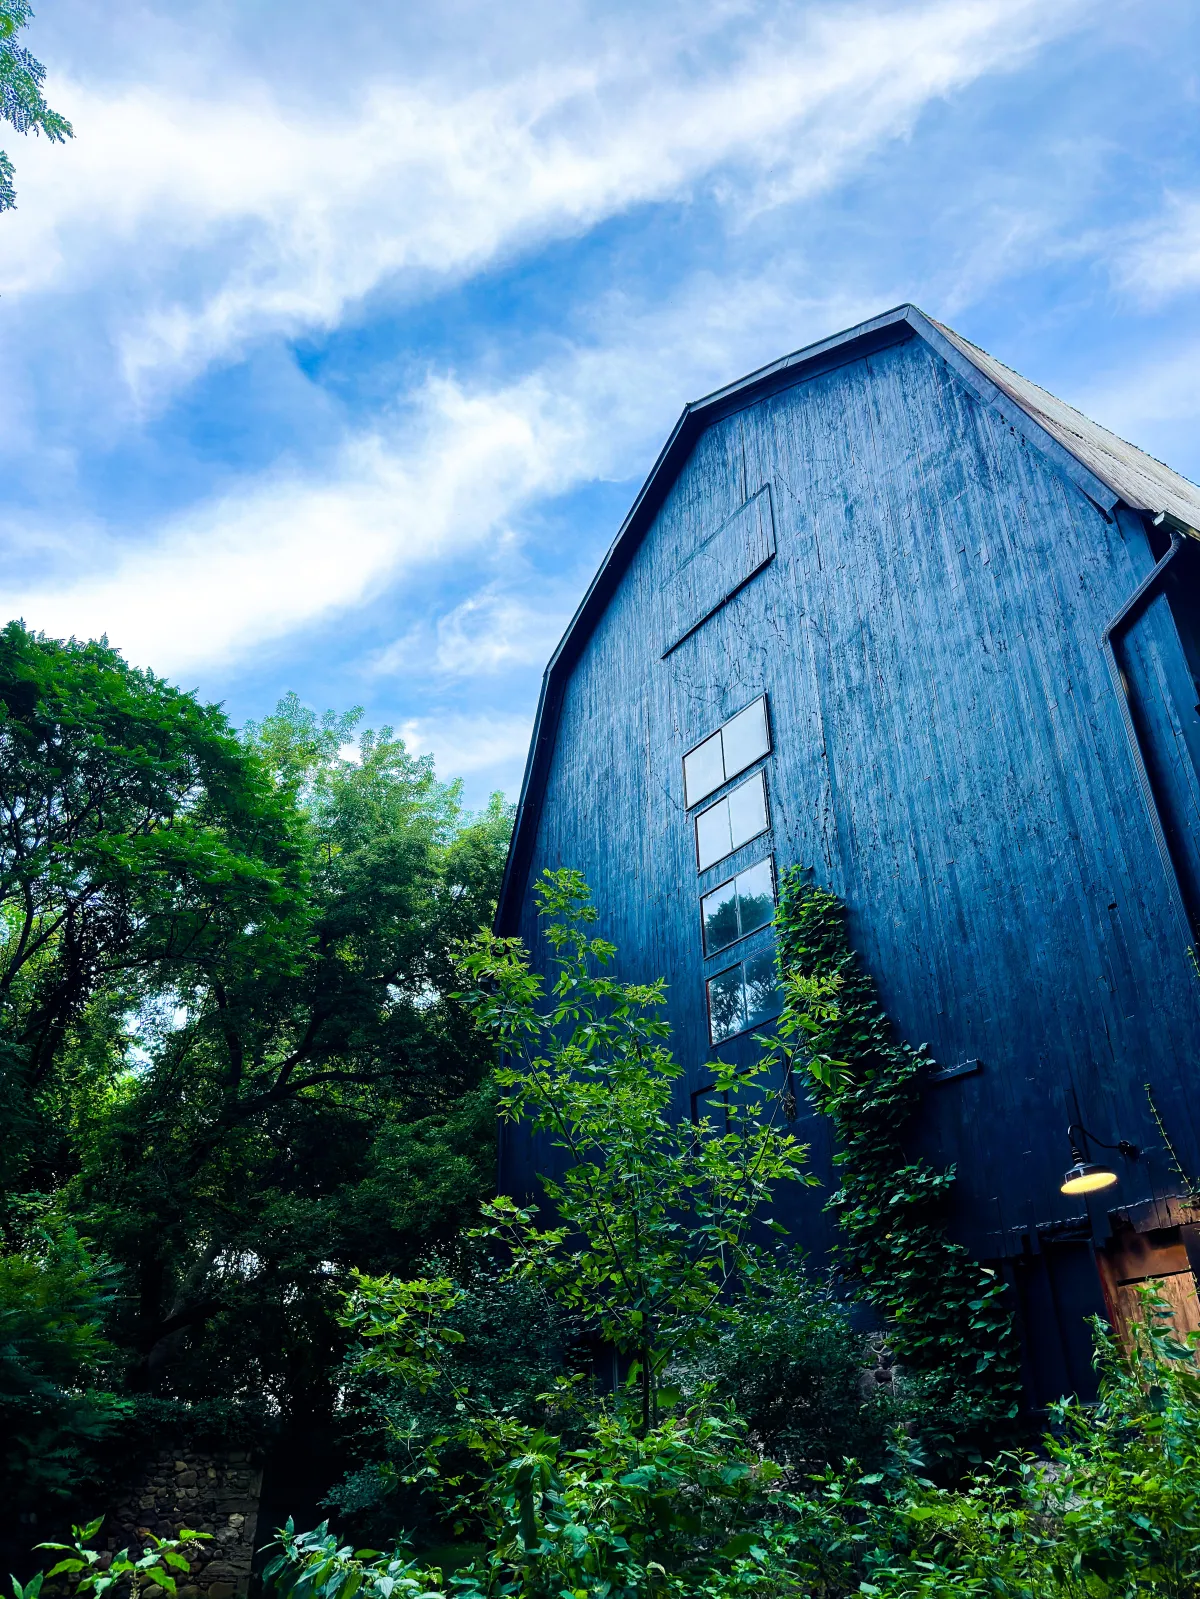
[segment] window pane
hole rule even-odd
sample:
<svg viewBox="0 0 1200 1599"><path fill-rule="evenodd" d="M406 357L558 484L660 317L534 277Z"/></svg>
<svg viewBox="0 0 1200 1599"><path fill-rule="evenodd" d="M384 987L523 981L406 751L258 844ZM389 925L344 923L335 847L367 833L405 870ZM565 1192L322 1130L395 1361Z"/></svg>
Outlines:
<svg viewBox="0 0 1200 1599"><path fill-rule="evenodd" d="M731 848L736 848L766 830L768 824L766 808L765 783L762 773L757 773L745 783L732 791L728 797L730 818Z"/></svg>
<svg viewBox="0 0 1200 1599"><path fill-rule="evenodd" d="M703 898L701 902L703 935L705 954L712 954L737 940L739 933L735 880L731 880Z"/></svg>
<svg viewBox="0 0 1200 1599"><path fill-rule="evenodd" d="M702 871L729 854L733 848L730 831L730 812L728 800L723 800L696 817L696 831L698 867Z"/></svg>
<svg viewBox="0 0 1200 1599"><path fill-rule="evenodd" d="M736 966L711 978L707 985L710 1035L711 1043L716 1044L744 1030L745 1026L742 992L742 966Z"/></svg>
<svg viewBox="0 0 1200 1599"><path fill-rule="evenodd" d="M745 961L745 990L746 1026L752 1027L777 1014L779 1007L779 996L775 948L771 947Z"/></svg>
<svg viewBox="0 0 1200 1599"><path fill-rule="evenodd" d="M726 723L722 730L725 777L732 777L769 752L766 716L766 700L764 696Z"/></svg>
<svg viewBox="0 0 1200 1599"><path fill-rule="evenodd" d="M685 803L688 809L724 783L725 774L722 762L722 749L721 734L717 732L684 757Z"/></svg>
<svg viewBox="0 0 1200 1599"><path fill-rule="evenodd" d="M740 934L743 936L769 923L773 918L775 906L773 862L768 858L743 872L735 879L739 906Z"/></svg>

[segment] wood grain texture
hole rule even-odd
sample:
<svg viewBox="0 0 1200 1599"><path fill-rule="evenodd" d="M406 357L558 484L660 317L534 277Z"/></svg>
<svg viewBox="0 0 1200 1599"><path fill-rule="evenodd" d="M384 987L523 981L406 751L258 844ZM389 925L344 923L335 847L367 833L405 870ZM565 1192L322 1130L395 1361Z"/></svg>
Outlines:
<svg viewBox="0 0 1200 1599"><path fill-rule="evenodd" d="M1150 1078L1171 1135L1191 1172L1200 1171L1200 1120L1193 1064L1200 1059L1200 984L1171 921L1166 885L1100 646L1101 631L1155 561L1140 515L1102 511L920 340L909 339L765 397L709 425L680 469L566 682L529 874L568 864L587 876L626 977L667 976L675 1049L685 1068L678 1113L710 1078L703 981L730 956L702 959L699 895L773 848L780 870L799 862L848 904L852 937L901 1033L947 1065L978 1058L983 1069L929 1090L914 1131L913 1150L958 1167L952 1229L984 1258L1023 1255L1078 1202L1058 1193L1071 1120L1147 1149L1115 1199L1093 1201L1091 1236L1106 1235L1106 1209L1175 1190L1141 1087ZM1176 834L1200 885L1200 700L1167 598L1149 605L1126 641L1128 675ZM769 695L774 749L764 761L773 831L699 876L682 784L681 754L760 692ZM775 558L664 660L659 597L674 574L720 525L769 485L774 508ZM807 1245L827 1248L826 1190L798 1193L785 1211ZM550 1156L527 1139L508 1137L503 1178L524 1192ZM797 1125L827 1186L831 1179L828 1132L802 1105ZM546 957L527 901L519 929L541 963ZM735 1039L724 1051L740 1059L753 1045Z"/></svg>
<svg viewBox="0 0 1200 1599"><path fill-rule="evenodd" d="M770 484L765 484L747 500L694 550L689 550L661 588L663 656L664 657L729 600L773 558L776 549Z"/></svg>

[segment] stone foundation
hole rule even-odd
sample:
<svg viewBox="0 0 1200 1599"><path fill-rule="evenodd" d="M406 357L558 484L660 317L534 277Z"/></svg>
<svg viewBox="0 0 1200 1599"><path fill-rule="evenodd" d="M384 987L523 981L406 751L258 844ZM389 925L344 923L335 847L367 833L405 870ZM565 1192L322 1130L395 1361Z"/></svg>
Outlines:
<svg viewBox="0 0 1200 1599"><path fill-rule="evenodd" d="M230 1599L247 1593L254 1554L262 1473L244 1450L218 1454L183 1451L180 1455L163 1453L132 1483L127 1499L106 1519L101 1536L109 1552L129 1548L131 1555L140 1556L146 1531L160 1537L177 1537L181 1527L211 1534L211 1538L185 1551L193 1566L188 1578L179 1573L179 1599ZM160 1599L162 1589L153 1586L142 1590L143 1599Z"/></svg>

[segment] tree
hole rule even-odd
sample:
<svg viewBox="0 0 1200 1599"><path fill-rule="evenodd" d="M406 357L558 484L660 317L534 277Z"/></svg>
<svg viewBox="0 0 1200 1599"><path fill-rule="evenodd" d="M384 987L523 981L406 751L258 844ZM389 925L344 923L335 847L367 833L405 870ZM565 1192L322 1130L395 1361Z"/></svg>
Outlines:
<svg viewBox="0 0 1200 1599"><path fill-rule="evenodd" d="M669 1029L656 1013L665 1000L663 981L626 985L605 974L616 948L586 930L598 917L581 875L565 870L546 873L535 891L557 970L548 995L519 942L483 932L463 956L463 967L476 984L467 1001L502 1049L500 1114L511 1120L526 1119L567 1156L562 1177L541 1177L558 1225L540 1224L535 1207L521 1207L505 1195L483 1206L489 1233L512 1250L515 1273L536 1277L563 1306L637 1365L644 1429L656 1423L662 1377L671 1359L694 1349L727 1314L731 1292L759 1279L772 1260L762 1241L763 1229L784 1230L769 1217L772 1190L782 1181L816 1181L802 1171L807 1149L780 1127L782 1096L768 1092L765 1065L741 1068L715 1060L716 1091L732 1103L727 1127L720 1131L706 1115L695 1127L671 1114L673 1084L681 1072L666 1046Z"/></svg>
<svg viewBox="0 0 1200 1599"><path fill-rule="evenodd" d="M16 41L20 31L27 26L34 13L28 0L0 0L0 117L22 133L42 133L52 142L63 142L74 135L70 122L48 106L41 91L46 68ZM15 208L14 167L6 153L0 150L0 211Z"/></svg>
<svg viewBox="0 0 1200 1599"><path fill-rule="evenodd" d="M113 1257L126 1262L138 1291L122 1335L143 1355L136 1381L154 1391L267 1392L283 1413L330 1413L341 1347L332 1312L337 1276L354 1264L393 1268L456 1227L491 1177L491 1101L481 1090L491 1055L452 990L451 946L491 914L510 823L498 799L481 818L464 818L456 785L438 783L429 758L414 759L387 729L361 734L353 757L344 753L358 716L319 719L290 697L264 725L249 730L243 759L269 773L277 798L299 819L306 887L284 932L270 943L224 944L167 995L172 1015L147 1031L148 1059L137 1074L122 1079L83 1139L76 1199ZM188 1337L206 1324L206 1339Z"/></svg>
<svg viewBox="0 0 1200 1599"><path fill-rule="evenodd" d="M219 960L251 965L295 959L305 877L295 817L259 764L248 758L222 714L147 673L131 668L106 644L50 641L15 622L0 631L0 1090L13 1123L28 1133L5 1141L4 1188L11 1192L32 1166L54 1165L45 1124L37 1128L36 1106L69 1044L86 1054L86 1040L114 1031L114 1012L151 994L185 988Z"/></svg>
<svg viewBox="0 0 1200 1599"><path fill-rule="evenodd" d="M338 1371L347 1341L336 1320L339 1285L351 1268L406 1271L430 1245L451 1240L493 1181L494 1108L487 1085L492 1049L457 1000L451 947L491 915L511 819L499 797L477 817L387 730L358 732L358 715L317 717L289 696L273 717L239 737L220 711L127 664L107 644L50 641L14 623L0 634L0 1083L9 1117L0 1173L0 1225L14 1272L42 1267L18 1220L30 1207L87 1233L111 1264L118 1290L105 1314L113 1389L186 1413L215 1393L248 1416L273 1407L283 1436L291 1425L324 1475L304 1490L319 1494L337 1475Z"/></svg>
<svg viewBox="0 0 1200 1599"><path fill-rule="evenodd" d="M605 1340L631 1363L627 1379L614 1393L568 1367L538 1400L541 1415L520 1414L463 1350L474 1331L470 1289L446 1274L401 1281L358 1274L344 1318L361 1343L357 1369L443 1397L444 1431L426 1440L408 1476L442 1498L452 1523L475 1544L452 1583L463 1595L577 1595L719 1593L737 1559L756 1550L745 1594L796 1591L793 1570L772 1554L772 1527L790 1510L778 1496L780 1470L748 1439L746 1425L707 1387L687 1398L664 1384L671 1360L696 1351L740 1318L747 1291L773 1273L769 1210L774 1186L803 1177L804 1149L778 1124L784 1110L760 1069L721 1068L721 1087L734 1102L728 1127L680 1122L672 1115L672 1085L680 1073L667 1049L663 983L626 984L607 975L615 950L588 930L597 916L577 872L546 873L536 891L557 970L548 985L534 972L520 943L481 932L460 954L472 986L466 1002L501 1044L501 1113L530 1119L563 1154L563 1175L541 1179L555 1216L548 1226L507 1198L484 1202L481 1236L507 1260L503 1278L553 1302L577 1329ZM289 1525L268 1575L284 1593L318 1591L335 1599L355 1591L445 1593L441 1572L401 1556L360 1559L325 1529L297 1536ZM763 1582L762 1563L778 1565L778 1581Z"/></svg>
<svg viewBox="0 0 1200 1599"><path fill-rule="evenodd" d="M70 1186L81 1175L88 1130L101 1124L131 1078L129 1020L137 1011L189 986L221 959L278 960L302 918L306 878L296 817L258 761L248 755L219 711L128 665L107 644L50 641L14 622L0 632L0 1098L5 1134L0 1150L0 1391L4 1444L0 1454L0 1499L22 1513L45 1512L103 1475L101 1456L128 1407L117 1399L130 1353L109 1338L125 1284L119 1261L97 1266L71 1215Z"/></svg>

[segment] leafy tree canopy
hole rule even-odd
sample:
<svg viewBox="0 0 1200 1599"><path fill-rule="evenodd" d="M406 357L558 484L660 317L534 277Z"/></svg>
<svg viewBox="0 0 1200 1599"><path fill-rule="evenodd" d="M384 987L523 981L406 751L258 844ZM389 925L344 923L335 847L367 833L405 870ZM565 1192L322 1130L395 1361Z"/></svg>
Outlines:
<svg viewBox="0 0 1200 1599"><path fill-rule="evenodd" d="M452 1238L492 1182L494 1109L487 1083L491 1049L457 999L451 949L491 917L511 820L499 796L478 816L463 811L459 785L443 783L387 729L361 730L359 712L319 717L288 696L273 716L238 737L221 711L124 662L106 643L57 642L12 624L0 634L0 1088L10 1120L0 1177L0 1220L10 1254L29 1254L27 1214L73 1228L113 1274L105 1319L113 1387L187 1403L213 1395L273 1411L283 1432L297 1416L314 1450L331 1448L345 1335L336 1324L337 1285L353 1267L377 1272L411 1267L420 1252Z"/></svg>
<svg viewBox="0 0 1200 1599"><path fill-rule="evenodd" d="M0 117L22 133L42 133L52 142L63 142L74 135L70 122L47 105L42 92L45 67L17 42L17 37L34 15L29 0L0 0ZM14 171L9 157L0 150L0 211L15 207Z"/></svg>

